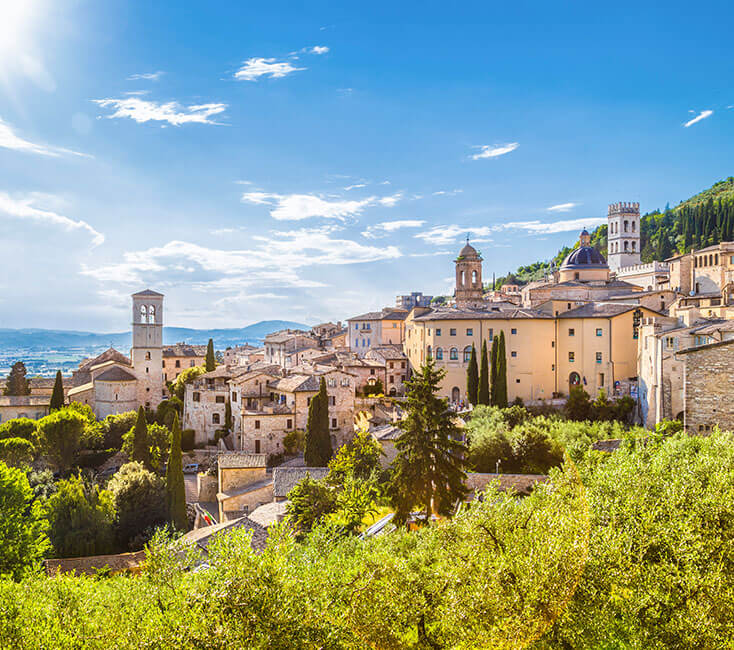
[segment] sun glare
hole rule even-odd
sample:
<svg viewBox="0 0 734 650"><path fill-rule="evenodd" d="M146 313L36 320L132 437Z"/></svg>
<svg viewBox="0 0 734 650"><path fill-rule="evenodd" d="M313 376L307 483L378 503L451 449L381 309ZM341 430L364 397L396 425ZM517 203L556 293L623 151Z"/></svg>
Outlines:
<svg viewBox="0 0 734 650"><path fill-rule="evenodd" d="M32 35L32 28L35 20L39 15L40 2L36 0L0 0L0 66L9 63L14 54L19 54L23 51Z"/></svg>

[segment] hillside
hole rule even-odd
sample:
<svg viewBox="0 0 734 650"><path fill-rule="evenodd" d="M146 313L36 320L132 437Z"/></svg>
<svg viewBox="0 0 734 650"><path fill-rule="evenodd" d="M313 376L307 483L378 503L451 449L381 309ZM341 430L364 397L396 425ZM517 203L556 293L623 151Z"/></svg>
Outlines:
<svg viewBox="0 0 734 650"><path fill-rule="evenodd" d="M79 331L33 329L0 329L0 351L10 348L37 349L59 349L101 347L112 346L122 350L129 348L131 343L131 332L113 333L98 333ZM273 320L258 322L242 328L201 330L187 328L163 327L163 338L164 344L183 342L191 344L206 344L209 338L213 339L216 347L220 349L230 346L244 343L259 344L267 334L286 328L299 329L310 329L307 325L289 321Z"/></svg>
<svg viewBox="0 0 734 650"><path fill-rule="evenodd" d="M663 260L673 255L734 239L734 176L716 183L711 187L681 202L673 208L666 206L663 211L656 210L642 215L640 232L642 262ZM498 288L504 283L524 284L541 278L547 271L551 260L519 267L515 272L496 279ZM592 244L606 256L607 240L607 224L599 226L591 232ZM557 266L577 245L577 241L573 247L564 246L553 259Z"/></svg>

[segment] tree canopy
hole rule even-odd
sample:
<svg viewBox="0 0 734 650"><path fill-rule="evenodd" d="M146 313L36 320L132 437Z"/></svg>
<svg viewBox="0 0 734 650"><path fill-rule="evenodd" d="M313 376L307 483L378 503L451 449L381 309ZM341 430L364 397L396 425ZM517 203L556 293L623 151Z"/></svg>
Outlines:
<svg viewBox="0 0 734 650"><path fill-rule="evenodd" d="M27 372L23 362L19 361L13 364L7 378L3 394L7 396L22 396L30 394L30 383L26 376Z"/></svg>

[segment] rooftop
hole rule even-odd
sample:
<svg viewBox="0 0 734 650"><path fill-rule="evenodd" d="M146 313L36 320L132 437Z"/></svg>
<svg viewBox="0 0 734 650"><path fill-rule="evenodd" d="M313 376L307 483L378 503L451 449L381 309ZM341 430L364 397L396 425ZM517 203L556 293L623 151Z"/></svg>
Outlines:
<svg viewBox="0 0 734 650"><path fill-rule="evenodd" d="M267 454L251 454L235 452L236 453L221 454L218 458L219 469L257 468L265 468L267 465Z"/></svg>
<svg viewBox="0 0 734 650"><path fill-rule="evenodd" d="M273 494L275 498L286 498L288 494L293 488L298 483L308 475L315 480L323 479L328 473L328 467L284 467L280 466L273 469Z"/></svg>
<svg viewBox="0 0 734 650"><path fill-rule="evenodd" d="M548 319L553 317L534 309L514 307L511 308L497 307L487 307L479 309L471 309L467 308L461 309L449 307L450 308L437 308L414 318L414 321L419 322L439 320L496 320L519 319Z"/></svg>
<svg viewBox="0 0 734 650"><path fill-rule="evenodd" d="M264 526L256 522L247 516L210 526L202 527L191 531L182 537L182 542L196 545L203 551L208 552L208 546L211 541L216 535L230 532L237 529L242 528L252 531L251 546L256 551L261 551L265 548L267 541L267 532Z"/></svg>
<svg viewBox="0 0 734 650"><path fill-rule="evenodd" d="M206 345L191 345L183 343L177 343L174 345L163 346L162 351L163 358L172 357L206 357Z"/></svg>
<svg viewBox="0 0 734 650"><path fill-rule="evenodd" d="M409 313L407 310L391 309L384 309L377 312L370 312L349 318L348 321L368 321L391 320L405 320Z"/></svg>
<svg viewBox="0 0 734 650"><path fill-rule="evenodd" d="M104 568L114 572L137 569L143 562L145 558L145 550L133 553L128 553L57 559L50 559L44 560L44 566L48 575L53 576L59 573L71 573L77 575L93 575Z"/></svg>
<svg viewBox="0 0 734 650"><path fill-rule="evenodd" d="M97 376L94 381L118 382L129 381L136 381L137 377L127 370L118 366L114 366L98 375Z"/></svg>

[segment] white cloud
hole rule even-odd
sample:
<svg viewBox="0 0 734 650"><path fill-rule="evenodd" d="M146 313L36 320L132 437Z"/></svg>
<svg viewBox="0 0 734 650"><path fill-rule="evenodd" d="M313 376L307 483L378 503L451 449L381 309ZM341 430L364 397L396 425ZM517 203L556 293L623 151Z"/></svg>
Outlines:
<svg viewBox="0 0 734 650"><path fill-rule="evenodd" d="M364 236L368 238L379 238L400 229L421 227L425 224L425 220L413 219L406 219L402 220L396 220L387 222L383 222L369 226L362 234Z"/></svg>
<svg viewBox="0 0 734 650"><path fill-rule="evenodd" d="M257 191L244 193L241 198L242 202L257 204L265 204L273 206L270 212L271 217L277 220L301 220L314 217L343 220L349 217L358 215L368 206L378 204L390 207L394 206L402 197L399 193L391 196L381 197L369 197L359 200L346 200L342 199L330 200L321 196L310 194L296 194L284 195Z"/></svg>
<svg viewBox="0 0 734 650"><path fill-rule="evenodd" d="M554 234L563 232L576 231L605 223L607 219L603 217L597 217L593 218L585 217L587 218L574 219L547 223L543 223L539 221L514 222L506 223L499 227L503 229L519 229L526 230L535 234Z"/></svg>
<svg viewBox="0 0 734 650"><path fill-rule="evenodd" d="M184 107L176 102L169 102L161 104L153 101L144 100L137 97L128 97L124 99L109 99L91 100L98 105L115 109L108 119L121 118L129 118L139 123L154 121L164 122L176 126L188 123L213 124L218 124L209 117L222 113L227 109L227 104L221 103L214 103L195 105Z"/></svg>
<svg viewBox="0 0 734 650"><path fill-rule="evenodd" d="M567 212L580 204L572 202L567 202L569 203L564 203L551 206L547 208L548 211L555 212Z"/></svg>
<svg viewBox="0 0 734 650"><path fill-rule="evenodd" d="M157 71L153 73L141 73L133 74L127 77L127 80L143 80L158 81L165 71Z"/></svg>
<svg viewBox="0 0 734 650"><path fill-rule="evenodd" d="M424 242L436 245L445 245L455 242L460 235L473 235L476 237L486 238L491 234L493 229L487 226L473 227L465 227L453 224L451 225L441 225L433 227L426 231L416 234L415 237L423 240ZM481 241L491 241L488 239L483 239ZM475 239L474 241L480 241Z"/></svg>
<svg viewBox="0 0 734 650"><path fill-rule="evenodd" d="M440 190L432 192L432 195L437 196L444 196L442 195L450 196L455 195L459 193L462 193L464 191L461 189L455 189L453 190Z"/></svg>
<svg viewBox="0 0 734 650"><path fill-rule="evenodd" d="M11 126L0 118L0 147L27 153L31 153L53 157L59 157L63 155L71 155L92 158L88 155L67 149L36 143L23 139L14 132Z"/></svg>
<svg viewBox="0 0 734 650"><path fill-rule="evenodd" d="M324 54L329 52L330 48L326 46L312 46L308 51L312 54L319 55Z"/></svg>
<svg viewBox="0 0 734 650"><path fill-rule="evenodd" d="M35 197L28 197L19 199L13 198L6 193L0 192L0 215L18 219L50 224L59 226L68 231L83 230L92 236L92 246L101 245L106 238L86 222L81 220L77 221L49 210L45 210L34 207Z"/></svg>
<svg viewBox="0 0 734 650"><path fill-rule="evenodd" d="M359 184L350 185L343 188L345 191L349 191L353 189L363 188L367 186L367 184L365 183L357 183Z"/></svg>
<svg viewBox="0 0 734 650"><path fill-rule="evenodd" d="M234 73L234 77L239 80L256 81L261 77L282 78L293 72L307 69L293 66L289 61L278 61L274 58L253 57L245 61L240 69Z"/></svg>
<svg viewBox="0 0 734 650"><path fill-rule="evenodd" d="M498 157L509 153L515 150L519 147L519 143L515 142L501 145L482 145L478 148L482 149L480 152L471 156L472 159L476 160L481 159Z"/></svg>
<svg viewBox="0 0 734 650"><path fill-rule="evenodd" d="M713 114L714 110L702 110L697 116L683 124L684 127L689 127L696 123L705 119L709 117Z"/></svg>

